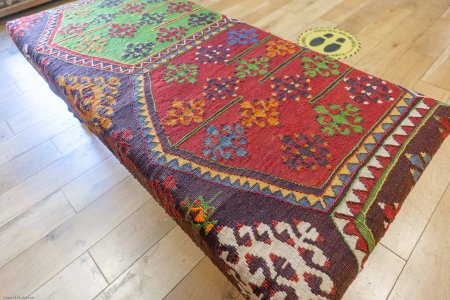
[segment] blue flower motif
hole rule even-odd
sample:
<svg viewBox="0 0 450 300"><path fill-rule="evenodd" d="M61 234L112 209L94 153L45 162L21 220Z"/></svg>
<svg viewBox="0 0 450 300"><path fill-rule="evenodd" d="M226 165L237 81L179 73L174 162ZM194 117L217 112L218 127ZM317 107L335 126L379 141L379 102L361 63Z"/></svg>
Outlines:
<svg viewBox="0 0 450 300"><path fill-rule="evenodd" d="M100 1L99 7L102 8L111 8L119 5L123 3L125 1L123 0L105 0L101 2Z"/></svg>
<svg viewBox="0 0 450 300"><path fill-rule="evenodd" d="M248 155L248 153L243 146L247 145L247 141L245 138L245 129L238 124L231 125L226 124L222 124L219 132L215 125L209 125L205 131L209 134L204 139L205 147L202 154L216 162L219 159L229 160L233 159L234 155L244 157Z"/></svg>
<svg viewBox="0 0 450 300"><path fill-rule="evenodd" d="M190 16L188 21L188 25L193 26L201 26L213 23L216 19L216 14L212 13L197 13L199 14L194 14Z"/></svg>
<svg viewBox="0 0 450 300"><path fill-rule="evenodd" d="M148 55L153 49L156 43L150 42L147 43L127 44L127 46L124 53L123 53L122 57L126 59L134 59L143 58Z"/></svg>
<svg viewBox="0 0 450 300"><path fill-rule="evenodd" d="M228 42L231 45L237 45L241 44L245 45L251 43L255 43L259 41L258 38L258 34L256 33L256 29L252 28L248 29L244 28L242 28L238 30L232 30L228 31L228 36L227 34Z"/></svg>
<svg viewBox="0 0 450 300"><path fill-rule="evenodd" d="M160 13L156 12L154 13L144 13L141 18L139 22L140 25L147 25L145 24L152 25L156 25L160 24L164 22L166 18L166 14L164 13Z"/></svg>
<svg viewBox="0 0 450 300"><path fill-rule="evenodd" d="M92 24L97 24L106 23L111 21L115 19L118 15L118 13L102 13L104 14L100 14L91 21Z"/></svg>

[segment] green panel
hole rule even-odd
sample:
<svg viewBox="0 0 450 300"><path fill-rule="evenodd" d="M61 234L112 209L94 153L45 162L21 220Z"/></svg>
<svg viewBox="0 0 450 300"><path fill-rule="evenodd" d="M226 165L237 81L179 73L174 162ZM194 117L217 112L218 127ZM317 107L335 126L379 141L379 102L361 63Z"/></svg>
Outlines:
<svg viewBox="0 0 450 300"><path fill-rule="evenodd" d="M112 8L106 7L101 7L103 2L97 2L82 6L76 9L64 12L63 19L53 43L66 48L72 51L121 63L133 65L138 63L168 47L173 45L221 19L221 15L195 4L192 5L192 10L188 12L184 11L168 13L170 3L188 3L189 1L176 1L153 3L147 3L147 1L125 1ZM135 25L133 29L128 28L128 35L121 37L109 34L113 25ZM156 14L160 17L164 16L164 22L149 24L141 21L144 14ZM170 30L177 30L181 32L179 36L170 40L157 40L165 29ZM128 5L140 5L142 9L139 13L122 11ZM79 32L63 32L70 26L82 26ZM207 18L198 24L197 16ZM114 14L112 19L108 21L108 14ZM114 3L122 0L106 0Z"/></svg>

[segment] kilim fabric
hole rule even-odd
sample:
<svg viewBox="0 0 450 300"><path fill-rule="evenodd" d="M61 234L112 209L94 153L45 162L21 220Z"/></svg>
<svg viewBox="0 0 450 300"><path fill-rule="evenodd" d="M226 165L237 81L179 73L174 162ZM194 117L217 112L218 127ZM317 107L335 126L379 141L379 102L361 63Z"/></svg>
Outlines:
<svg viewBox="0 0 450 300"><path fill-rule="evenodd" d="M450 108L434 100L360 71L261 30L184 0L107 0L99 1L83 0L9 22L6 27L22 53L83 123L95 133L247 298L264 299L337 299L341 297L395 217L408 193L450 130Z"/></svg>

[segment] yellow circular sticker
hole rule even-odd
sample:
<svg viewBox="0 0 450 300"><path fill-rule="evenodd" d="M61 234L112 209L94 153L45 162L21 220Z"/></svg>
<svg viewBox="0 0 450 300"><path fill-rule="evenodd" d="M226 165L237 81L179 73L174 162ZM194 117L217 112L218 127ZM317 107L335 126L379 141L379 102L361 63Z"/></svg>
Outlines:
<svg viewBox="0 0 450 300"><path fill-rule="evenodd" d="M298 41L299 45L337 59L347 58L355 54L359 51L361 46L359 40L348 32L334 28L314 28L304 32L299 36Z"/></svg>

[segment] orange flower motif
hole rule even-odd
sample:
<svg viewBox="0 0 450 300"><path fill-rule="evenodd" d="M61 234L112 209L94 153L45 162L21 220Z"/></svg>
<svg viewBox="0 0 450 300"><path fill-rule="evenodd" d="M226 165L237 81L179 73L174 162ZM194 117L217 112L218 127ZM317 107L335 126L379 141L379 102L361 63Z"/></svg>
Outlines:
<svg viewBox="0 0 450 300"><path fill-rule="evenodd" d="M283 56L295 53L296 51L296 47L294 43L285 40L279 39L277 40L272 40L267 42L266 51L266 56L272 58L278 56Z"/></svg>
<svg viewBox="0 0 450 300"><path fill-rule="evenodd" d="M179 124L187 126L193 123L199 123L203 121L204 110L206 105L206 100L187 100L185 101L177 99L171 102L171 106L172 108L167 112L167 116L164 123L168 126L175 126Z"/></svg>
<svg viewBox="0 0 450 300"><path fill-rule="evenodd" d="M213 224L206 224L205 227L205 233L208 235L212 229L213 229L215 225Z"/></svg>
<svg viewBox="0 0 450 300"><path fill-rule="evenodd" d="M187 196L182 202L181 200L180 205L185 212L185 221L189 222L194 230L194 232L198 234L203 230L206 235L208 235L218 222L217 220L211 220L211 217L215 211L216 208L210 203L221 193L218 193L208 200L204 199L203 195L199 195L196 199L192 201Z"/></svg>
<svg viewBox="0 0 450 300"><path fill-rule="evenodd" d="M279 114L278 110L279 102L274 99L269 98L271 99L263 100L244 101L241 105L241 122L243 126L247 127L251 127L254 125L261 127L265 127L267 123L272 126L276 126L280 124L278 118Z"/></svg>
<svg viewBox="0 0 450 300"><path fill-rule="evenodd" d="M205 218L204 211L203 207L192 207L189 209L190 213L196 214L194 218L194 221L198 223L202 223L205 222Z"/></svg>

